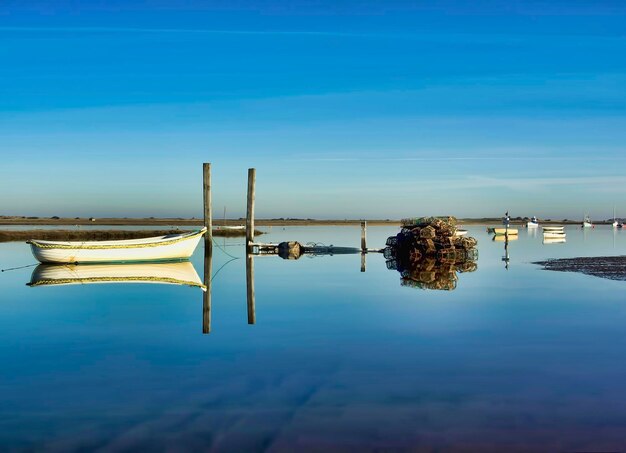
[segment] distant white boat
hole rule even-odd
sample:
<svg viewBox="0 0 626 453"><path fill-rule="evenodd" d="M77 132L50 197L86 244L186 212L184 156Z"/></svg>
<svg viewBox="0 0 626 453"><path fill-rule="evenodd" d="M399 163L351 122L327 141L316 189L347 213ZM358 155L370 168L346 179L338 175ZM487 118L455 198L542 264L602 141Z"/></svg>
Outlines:
<svg viewBox="0 0 626 453"><path fill-rule="evenodd" d="M616 217L615 206L614 208L614 219L612 224L613 228L620 229L618 228L623 228L623 224L622 221L617 219Z"/></svg>
<svg viewBox="0 0 626 453"><path fill-rule="evenodd" d="M468 230L458 229L455 232L455 236L459 237L466 236L468 234Z"/></svg>
<svg viewBox="0 0 626 453"><path fill-rule="evenodd" d="M229 226L223 225L225 226L213 226L213 230L230 230L239 231L247 229L245 225L241 225Z"/></svg>
<svg viewBox="0 0 626 453"><path fill-rule="evenodd" d="M563 232L564 230L564 226L543 226L542 228L544 232Z"/></svg>
<svg viewBox="0 0 626 453"><path fill-rule="evenodd" d="M538 228L539 225L537 217L533 216L527 223L527 228Z"/></svg>
<svg viewBox="0 0 626 453"><path fill-rule="evenodd" d="M583 222L582 224L583 228L589 228L593 227L593 225L588 215L587 214L584 218Z"/></svg>
<svg viewBox="0 0 626 453"><path fill-rule="evenodd" d="M34 269L29 286L62 285L116 283L154 283L184 285L198 287L206 289L191 262L186 261L180 262L154 263L104 264L65 265L55 264L41 264Z"/></svg>
<svg viewBox="0 0 626 453"><path fill-rule="evenodd" d="M177 260L188 259L193 253L201 237L206 233L206 228L194 232L139 239L110 241L71 241L67 242L34 240L27 241L31 246L31 250L36 259L43 263L98 263Z"/></svg>

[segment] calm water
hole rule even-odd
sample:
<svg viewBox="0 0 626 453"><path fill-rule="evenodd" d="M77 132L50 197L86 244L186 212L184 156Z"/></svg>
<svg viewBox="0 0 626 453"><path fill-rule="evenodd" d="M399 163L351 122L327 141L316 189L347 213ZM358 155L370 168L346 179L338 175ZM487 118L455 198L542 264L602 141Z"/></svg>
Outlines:
<svg viewBox="0 0 626 453"><path fill-rule="evenodd" d="M455 291L424 290L401 286L399 272L387 270L383 256L370 254L363 274L359 255L319 257L288 261L275 257L255 257L256 325L248 325L243 240L215 238L219 245L238 260L231 261L221 248L214 248L210 335L203 335L203 294L200 288L153 284L111 284L26 287L34 267L0 273L0 444L5 448L62 451L84 449L126 450L130 449L240 451L347 451L423 449L509 451L618 450L626 448L626 283L577 274L544 271L530 262L544 258L626 254L626 232L599 226L590 232L570 227L566 244L542 245L541 236L521 230L519 240L509 243L509 267L502 260L505 243L493 242L482 227L472 227L469 233L479 240L478 270L459 274ZM347 246L359 246L359 228L273 228L263 241L295 240ZM33 259L25 243L0 243L0 268L32 265ZM368 246L380 247L395 228L369 227ZM201 246L192 260L197 272L203 274L203 252Z"/></svg>

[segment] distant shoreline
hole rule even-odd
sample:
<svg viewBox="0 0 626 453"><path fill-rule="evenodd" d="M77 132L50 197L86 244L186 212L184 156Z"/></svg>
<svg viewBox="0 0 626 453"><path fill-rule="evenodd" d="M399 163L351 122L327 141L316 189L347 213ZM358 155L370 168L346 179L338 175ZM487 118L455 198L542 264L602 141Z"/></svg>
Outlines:
<svg viewBox="0 0 626 453"><path fill-rule="evenodd" d="M97 218L93 220L86 218L63 218L8 216L0 216L0 225L29 225L62 226L87 225L110 226L161 226L165 227L174 226L203 226L203 220L194 218L189 219L181 218ZM360 225L361 220L339 220L297 219L293 218L263 219L255 219L255 226L259 227L266 226L349 226ZM502 225L502 218L475 218L471 219L457 219L460 225ZM399 219L365 219L370 226L399 226L401 222ZM245 225L245 219L213 219L213 226L226 226ZM540 224L580 225L583 221L571 220L540 220ZM510 222L514 225L525 225L526 220L515 219ZM597 225L609 224L609 222L597 221Z"/></svg>

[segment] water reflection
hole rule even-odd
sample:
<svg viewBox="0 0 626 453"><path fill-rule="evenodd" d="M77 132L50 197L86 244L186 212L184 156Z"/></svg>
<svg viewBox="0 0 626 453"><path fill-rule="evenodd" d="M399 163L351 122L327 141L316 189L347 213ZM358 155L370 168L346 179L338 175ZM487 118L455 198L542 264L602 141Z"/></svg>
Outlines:
<svg viewBox="0 0 626 453"><path fill-rule="evenodd" d="M502 235L496 235L491 239L495 242L504 242L504 254L501 259L505 264L505 269L508 270L510 261L509 246L509 242L518 240L518 235L513 235L506 234Z"/></svg>
<svg viewBox="0 0 626 453"><path fill-rule="evenodd" d="M446 256L440 255L436 257L424 257L415 260L409 259L403 259L402 255L393 256L392 249L390 248L385 251L386 265L389 270L397 270L401 276L401 285L427 290L454 290L457 286L458 277L457 273L472 272L477 271L477 252L474 250L463 251L459 250L453 255Z"/></svg>
<svg viewBox="0 0 626 453"><path fill-rule="evenodd" d="M248 324L255 324L256 322L255 300L254 277L254 254L248 253L246 257L246 276L247 298L247 306Z"/></svg>
<svg viewBox="0 0 626 453"><path fill-rule="evenodd" d="M34 270L31 276L31 280L27 285L33 287L39 286L114 283L150 283L171 284L191 286L206 289L191 262L187 261L178 262L118 264L84 264L80 265L40 264Z"/></svg>
<svg viewBox="0 0 626 453"><path fill-rule="evenodd" d="M213 246L211 238L205 235L204 260L204 283L206 290L203 295L203 321L202 330L203 334L209 334L211 330L211 283Z"/></svg>

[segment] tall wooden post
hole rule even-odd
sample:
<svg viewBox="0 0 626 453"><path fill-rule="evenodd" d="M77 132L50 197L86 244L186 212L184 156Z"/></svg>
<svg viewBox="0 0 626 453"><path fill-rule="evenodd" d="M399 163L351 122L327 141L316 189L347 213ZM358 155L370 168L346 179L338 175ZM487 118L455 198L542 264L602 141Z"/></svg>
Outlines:
<svg viewBox="0 0 626 453"><path fill-rule="evenodd" d="M365 221L361 221L361 272L365 272L366 270L366 255L367 251L366 238L366 234L367 222Z"/></svg>
<svg viewBox="0 0 626 453"><path fill-rule="evenodd" d="M207 229L206 237L211 243L212 237L212 212L211 189L211 163L203 163L203 194L204 216L204 225Z"/></svg>
<svg viewBox="0 0 626 453"><path fill-rule="evenodd" d="M361 251L363 252L367 252L366 239L366 234L367 222L362 220L361 225Z"/></svg>
<svg viewBox="0 0 626 453"><path fill-rule="evenodd" d="M202 330L203 334L209 334L211 330L211 290L212 282L211 284L212 268L212 242L205 238L204 263L204 285L207 287L203 294L203 321Z"/></svg>
<svg viewBox="0 0 626 453"><path fill-rule="evenodd" d="M248 170L248 180L247 203L246 231L247 248L254 242L254 216L255 194L255 187L256 171L253 167Z"/></svg>
<svg viewBox="0 0 626 453"><path fill-rule="evenodd" d="M247 304L248 324L256 324L255 300L254 277L254 259L253 254L247 253L246 260L246 273L247 295Z"/></svg>

